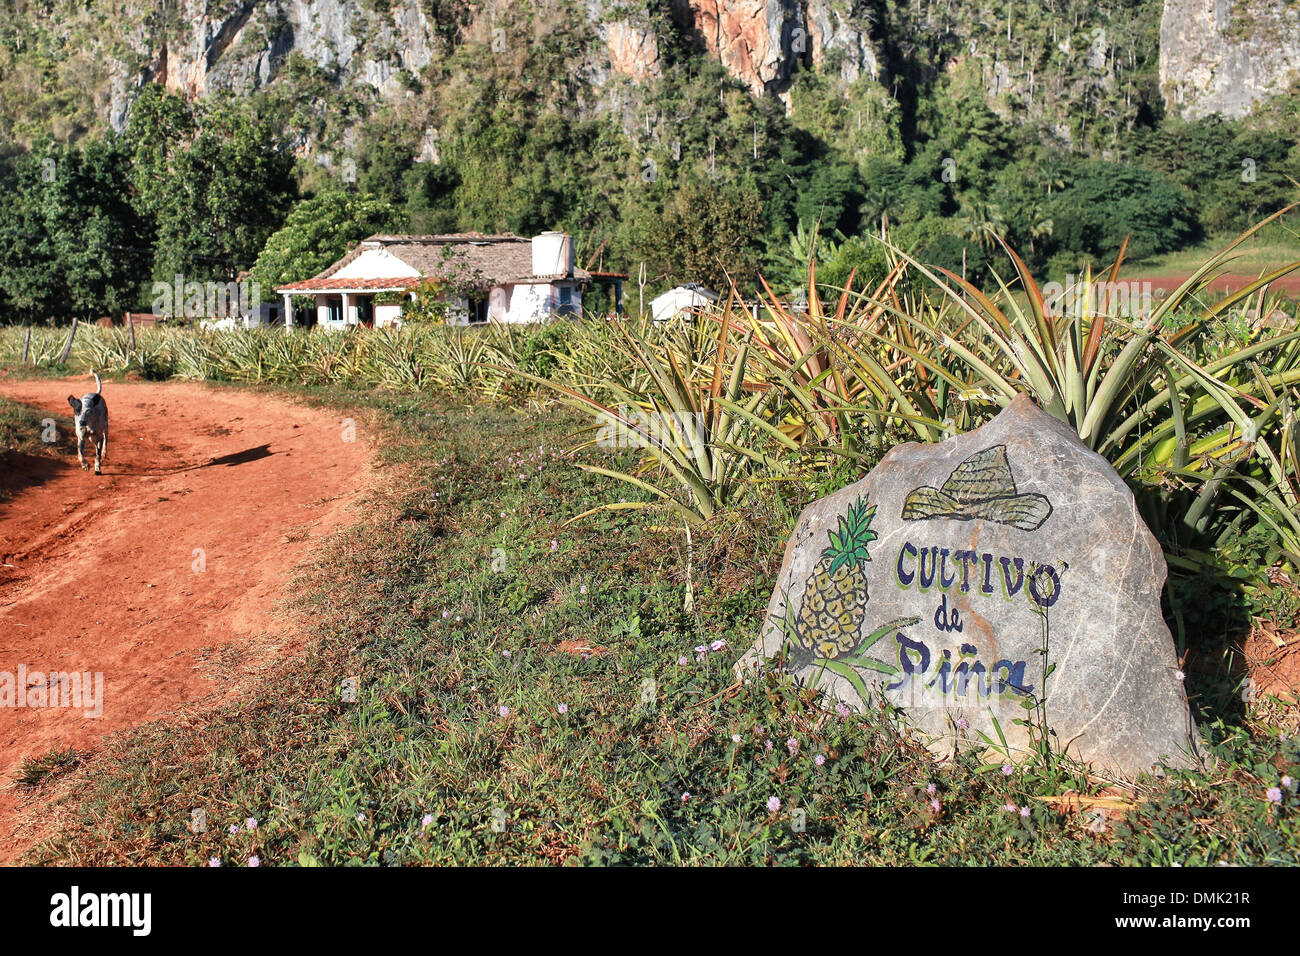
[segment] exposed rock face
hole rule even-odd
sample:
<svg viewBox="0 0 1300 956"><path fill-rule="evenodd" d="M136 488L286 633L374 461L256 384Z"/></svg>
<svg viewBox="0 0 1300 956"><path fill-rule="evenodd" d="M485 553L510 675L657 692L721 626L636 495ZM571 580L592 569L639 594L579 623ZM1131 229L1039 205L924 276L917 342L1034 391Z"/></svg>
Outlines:
<svg viewBox="0 0 1300 956"><path fill-rule="evenodd" d="M1250 0L1249 4L1228 0L1165 0L1160 31L1160 79L1168 108L1191 120L1217 112L1232 118L1246 115L1256 101L1285 91L1300 75L1300 9L1285 0Z"/></svg>
<svg viewBox="0 0 1300 956"><path fill-rule="evenodd" d="M605 40L612 71L638 82L643 82L661 75L657 35L652 30L623 22L615 22L608 27Z"/></svg>
<svg viewBox="0 0 1300 956"><path fill-rule="evenodd" d="M107 84L97 93L112 127L123 128L132 102L142 85L155 82L194 99L224 88L241 94L270 84L296 53L345 85L362 84L382 96L400 95L399 71L417 74L438 55L439 43L427 0L245 0L176 0L161 17L133 7L134 20L124 23L112 49L106 44L96 52L107 61ZM662 76L665 29L675 29L663 17L670 12L674 25L756 94L785 94L795 69L810 66L844 84L880 75L881 64L866 22L851 0L676 0L668 7L589 0L574 8L536 7L536 17L579 16L587 44L573 50L574 71L599 91L613 76L645 84ZM472 6L471 33L503 19L518 0L484 0Z"/></svg>
<svg viewBox="0 0 1300 956"><path fill-rule="evenodd" d="M708 51L719 59L729 72L747 84L755 94L774 88L789 78L792 66L791 39L794 26L791 7L796 6L786 0L675 0L677 17L697 34Z"/></svg>
<svg viewBox="0 0 1300 956"><path fill-rule="evenodd" d="M857 709L879 695L898 705L939 753L1006 739L1011 758L1020 757L1034 746L1024 718L1035 719L1040 702L1056 746L1106 772L1130 778L1164 763L1181 766L1192 762L1195 736L1172 640L1160 610L1166 567L1162 552L1139 515L1132 494L1107 462L1084 446L1071 427L1042 412L1023 394L987 426L936 445L907 444L895 447L866 478L806 508L791 536L760 640L736 666L740 672L767 665L784 648L787 671Z"/></svg>
<svg viewBox="0 0 1300 956"><path fill-rule="evenodd" d="M877 79L880 73L880 63L869 36L845 19L844 15L831 0L808 0L806 6L807 18L806 27L814 68L825 73L828 66L833 66L838 77L845 83L852 83L864 74Z"/></svg>
<svg viewBox="0 0 1300 956"><path fill-rule="evenodd" d="M782 92L800 61L830 73L849 84L864 73L875 78L881 67L870 37L846 12L852 4L839 0L673 0L673 18L733 75L755 93ZM659 74L659 48L653 30L616 21L605 32L613 71L639 80ZM590 9L603 5L588 3L593 20L599 20L598 12Z"/></svg>
<svg viewBox="0 0 1300 956"><path fill-rule="evenodd" d="M293 52L348 82L366 83L381 94L394 92L398 70L417 73L435 57L434 32L421 0L394 0L386 11L362 0L247 0L219 3L208 0L178 0L165 41L141 27L126 40L145 65L138 74L117 63L109 104L110 124L120 129L136 91L144 82L160 82L171 90L196 98L218 88L244 92L270 83ZM674 0L673 16L738 79L756 93L783 89L797 61L810 57L814 65L833 61L840 76L850 82L864 72L875 75L879 67L869 41L836 9L838 0L809 0L806 16L800 0ZM661 75L660 37L645 10L630 6L627 18L611 18L609 3L589 0L583 9L596 47L585 56L584 71L598 84L612 73L643 84ZM476 23L489 23L508 0L493 0L475 8Z"/></svg>
<svg viewBox="0 0 1300 956"><path fill-rule="evenodd" d="M672 0L672 4L586 0L578 5L531 4L532 12L543 21L572 17L574 73L601 98L609 79L621 77L645 84L659 77L679 31L754 93L786 97L795 71L810 67L843 87L865 78L887 81L885 64L940 37L957 38L963 56L921 67L937 72L956 67L967 54L979 57L987 101L1009 120L1025 116L1050 119L1068 105L1087 98L1086 87L1115 88L1117 65L1130 50L1109 47L1104 29L1075 23L1051 38L1064 52L1075 48L1087 69L1067 75L1049 70L1037 76L1014 41L974 36L971 17L929 3L903 15L860 0ZM271 83L296 52L345 85L361 85L384 97L401 94L400 71L417 74L457 37L457 29L432 21L445 8L467 13L466 36L519 12L521 0L477 0L466 7L415 0L178 0L157 8L153 0L88 0L90 6L121 15L114 34L99 39L92 54L103 64L94 88L95 112L119 129L140 86L155 81L195 98L220 88L242 93ZM1260 98L1283 91L1300 73L1300 7L1290 0L1164 0L1160 39L1161 79L1169 107L1191 118L1217 111L1238 117ZM40 23L46 16L29 10L27 16Z"/></svg>
<svg viewBox="0 0 1300 956"><path fill-rule="evenodd" d="M117 70L109 109L111 125L122 127L134 92L142 82L155 81L193 98L219 88L244 92L268 84L294 51L319 66L371 85L380 92L392 92L398 70L419 71L433 59L432 28L418 0L394 0L386 14L377 12L358 0L244 0L238 3L214 3L209 0L179 0L175 18L183 25L181 39L151 43L143 34L132 39L147 65L142 75L131 76Z"/></svg>

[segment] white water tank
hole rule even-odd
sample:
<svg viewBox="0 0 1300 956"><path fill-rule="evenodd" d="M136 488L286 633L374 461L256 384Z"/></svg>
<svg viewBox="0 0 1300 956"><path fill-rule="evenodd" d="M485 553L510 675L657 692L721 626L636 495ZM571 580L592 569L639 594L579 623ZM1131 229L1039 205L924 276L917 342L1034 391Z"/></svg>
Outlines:
<svg viewBox="0 0 1300 956"><path fill-rule="evenodd" d="M571 237L563 232L549 231L532 238L532 275L537 276L570 276L573 272L573 250Z"/></svg>

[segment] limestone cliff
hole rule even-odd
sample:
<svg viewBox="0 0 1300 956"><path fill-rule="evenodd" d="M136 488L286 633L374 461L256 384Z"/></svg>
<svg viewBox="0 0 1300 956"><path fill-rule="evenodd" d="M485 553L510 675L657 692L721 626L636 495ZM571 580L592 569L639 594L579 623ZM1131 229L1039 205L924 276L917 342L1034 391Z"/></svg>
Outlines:
<svg viewBox="0 0 1300 956"><path fill-rule="evenodd" d="M1247 114L1257 101L1286 91L1300 76L1300 4L1288 0L1165 0L1160 29L1160 79L1167 107L1191 119L1218 112L1233 118Z"/></svg>
<svg viewBox="0 0 1300 956"><path fill-rule="evenodd" d="M1132 0L1120 12L1086 1L1066 11L1020 0L976 12L946 0L529 0L245 0L11 0L10 17L0 24L0 138L27 144L45 134L69 140L124 123L139 88L155 82L194 98L225 88L240 94L272 85L285 73L305 67L336 88L372 103L409 96L429 67L471 37L493 36L527 9L536 22L563 23L573 48L564 54L582 91L575 103L596 103L610 83L652 84L686 55L712 57L757 96L775 96L790 104L790 88L800 71L811 70L840 91L876 82L901 102L938 78L961 72L1004 119L1052 127L1063 141L1132 123L1147 93L1190 118L1217 111L1240 116L1262 97L1284 91L1300 70L1300 0ZM1153 90L1158 56L1160 92Z"/></svg>
<svg viewBox="0 0 1300 956"><path fill-rule="evenodd" d="M398 71L417 73L431 61L434 48L432 26L419 0L395 0L385 5L345 0L177 0L166 22L155 21L126 39L139 65L134 71L123 61L114 72L108 120L116 128L123 123L135 90L144 82L159 82L192 98L220 88L243 93L271 82L292 53L298 53L317 66L341 78L366 84L381 92L392 92Z"/></svg>
<svg viewBox="0 0 1300 956"><path fill-rule="evenodd" d="M401 94L403 73L415 78L442 51L469 35L498 29L512 0L149 0L110 5L102 0L55 0L48 6L17 0L21 7L9 33L0 32L0 72L54 74L49 83L93 96L97 121L121 128L138 88L153 81L192 98L225 88L241 94L271 84L296 54L341 85L368 87L378 97ZM662 75L661 45L676 41L716 59L755 94L782 94L799 64L826 71L848 84L863 74L875 77L880 68L876 50L854 10L863 5L851 0L648 0L642 2L549 0L532 6L539 18L571 18L589 43L573 53L585 76L599 83L616 75L644 84ZM46 68L71 43L92 63L71 79ZM49 31L60 31L44 61L31 58Z"/></svg>
<svg viewBox="0 0 1300 956"><path fill-rule="evenodd" d="M865 29L866 23L855 20L851 10L861 4L825 0L674 0L674 17L697 37L703 47L755 93L782 92L797 65L801 62L822 70L833 57L833 72L843 81L852 82L865 72L874 76L880 67L876 52Z"/></svg>

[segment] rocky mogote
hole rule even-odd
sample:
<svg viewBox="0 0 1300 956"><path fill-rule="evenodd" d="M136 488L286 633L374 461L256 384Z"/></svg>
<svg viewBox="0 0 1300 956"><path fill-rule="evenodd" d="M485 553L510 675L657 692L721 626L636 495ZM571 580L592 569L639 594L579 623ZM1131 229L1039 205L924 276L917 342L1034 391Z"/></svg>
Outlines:
<svg viewBox="0 0 1300 956"><path fill-rule="evenodd" d="M1048 415L1023 394L986 426L936 445L905 444L894 448L866 478L806 508L789 542L761 637L736 667L774 666L784 646L784 666L798 678L857 708L877 694L902 707L939 753L1005 739L1013 756L1022 756L1032 744L1025 722L1044 712L1057 747L1107 773L1128 777L1166 765L1187 766L1195 756L1195 734L1172 641L1159 607L1167 568L1159 546L1141 519L1131 492L1105 460L1085 447L1070 426Z"/></svg>

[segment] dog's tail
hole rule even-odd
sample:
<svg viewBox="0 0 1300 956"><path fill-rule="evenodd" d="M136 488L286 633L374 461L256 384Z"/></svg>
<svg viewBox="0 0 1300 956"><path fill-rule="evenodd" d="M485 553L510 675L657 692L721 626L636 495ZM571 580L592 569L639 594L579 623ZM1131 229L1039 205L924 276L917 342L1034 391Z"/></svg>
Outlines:
<svg viewBox="0 0 1300 956"><path fill-rule="evenodd" d="M98 375L97 371L91 371L94 376L97 384L97 390L96 394L102 394L102 382L99 375Z"/></svg>

